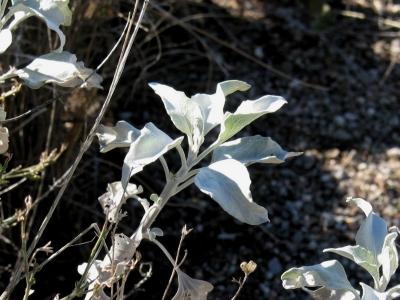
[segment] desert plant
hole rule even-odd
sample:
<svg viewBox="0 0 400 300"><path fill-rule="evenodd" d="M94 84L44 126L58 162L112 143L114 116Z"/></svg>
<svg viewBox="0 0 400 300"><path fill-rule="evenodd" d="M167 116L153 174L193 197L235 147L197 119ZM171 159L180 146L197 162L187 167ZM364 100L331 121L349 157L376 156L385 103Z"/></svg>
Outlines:
<svg viewBox="0 0 400 300"><path fill-rule="evenodd" d="M371 276L373 280L373 287L362 282L360 284L362 288L362 294L360 298L360 292L352 286L348 280L344 269L340 262L336 260L325 261L319 264L297 268L292 268L283 273L281 278L285 289L292 289L301 288L307 292L315 299L368 300L388 300L400 297L400 285L397 285L387 290L390 279L397 269L399 261L395 241L398 235L398 227L393 227L389 228L384 220L374 212L371 205L363 199L357 198L349 198L347 202L356 204L364 213L366 218L362 223L355 237L356 245L325 249L324 252L331 252L342 256L351 260L367 271Z"/></svg>
<svg viewBox="0 0 400 300"><path fill-rule="evenodd" d="M184 93L162 84L151 82L150 86L161 99L167 112L176 128L186 135L188 146L186 154L182 147L183 136L173 139L159 129L152 123L148 123L140 130L121 120L113 127L101 126L97 133L102 153L117 148L129 148L124 160L121 181L112 183L108 187L108 191L99 200L107 219L104 228L96 245L100 245L109 231L108 224L117 224L126 214L120 210L128 198L134 198L140 202L145 210L137 230L129 237L121 233L112 236L113 244L102 260L96 260L100 247L94 248L88 262L81 265L78 270L82 277L72 296L79 295L88 287L87 299L94 297L108 299L104 289L109 288L128 274L134 255L142 240L146 239L156 244L164 253L173 266L178 276L179 288L173 299L206 299L207 294L211 291L212 285L207 282L191 278L183 272L164 246L156 238L163 234L161 229L152 227L155 220L170 198L194 183L202 192L207 194L221 206L226 212L242 222L253 225L257 225L268 221L267 209L253 202L250 190L251 181L246 166L255 163L275 164L284 162L287 158L299 155L299 153L285 151L269 137L251 136L228 141L246 126L263 115L275 112L287 102L280 96L264 96L256 100L244 100L233 113L223 111L226 97L235 92L248 90L250 85L242 81L232 80L219 83L214 94L197 94L189 98ZM160 194L152 194L149 199L141 198L139 195L144 189L129 182L132 175L139 173L147 165L159 160L164 170L166 183ZM173 173L163 155L172 149L176 149L181 161L180 169ZM216 126L220 126L220 131L216 140L200 152L206 135ZM197 167L208 155L212 155L211 163L204 167ZM86 285L81 283L86 280Z"/></svg>

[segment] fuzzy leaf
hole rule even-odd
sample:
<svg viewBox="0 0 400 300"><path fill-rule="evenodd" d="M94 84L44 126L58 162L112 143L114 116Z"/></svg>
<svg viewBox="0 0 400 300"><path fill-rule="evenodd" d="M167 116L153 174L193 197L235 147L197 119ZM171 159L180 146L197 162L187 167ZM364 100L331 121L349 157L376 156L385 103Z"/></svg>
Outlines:
<svg viewBox="0 0 400 300"><path fill-rule="evenodd" d="M214 200L228 213L242 222L252 225L258 225L268 221L268 213L265 208L253 202L250 190L251 179L245 166L241 163L232 159L227 159L213 163L207 167L201 169L195 178L195 184L201 191L208 195Z"/></svg>
<svg viewBox="0 0 400 300"><path fill-rule="evenodd" d="M362 199L358 198L350 198L346 201L353 202L360 208L365 212L366 218L362 223L356 235L356 243L361 246L368 250L377 258L380 253L381 253L387 233L387 226L384 220L379 216L372 211L372 206L366 201Z"/></svg>
<svg viewBox="0 0 400 300"><path fill-rule="evenodd" d="M362 287L362 296L361 300L388 300L387 293L377 291L368 285L365 284L361 282L360 284Z"/></svg>
<svg viewBox="0 0 400 300"><path fill-rule="evenodd" d="M384 245L382 251L378 256L378 260L382 268L382 276L381 280L380 285L384 290L389 283L391 277L396 271L398 267L399 262L398 253L395 241L398 235L396 231L388 234L385 238Z"/></svg>
<svg viewBox="0 0 400 300"><path fill-rule="evenodd" d="M217 88L215 94L197 94L189 98L182 91L177 91L171 87L157 83L150 83L149 85L162 100L167 112L175 126L181 131L187 135L193 151L197 152L204 140L204 136L212 129L223 122L224 116L223 110L226 96L237 91L244 91L250 88L250 85L242 81L234 80L229 80L217 84Z"/></svg>
<svg viewBox="0 0 400 300"><path fill-rule="evenodd" d="M7 128L5 127L1 127L0 125L0 154L2 154L6 153L9 147L9 132Z"/></svg>
<svg viewBox="0 0 400 300"><path fill-rule="evenodd" d="M95 260L89 268L87 279L88 284L89 282L88 291L84 299L85 300L110 300L110 297L107 296L104 291L105 283L109 278L109 274L103 271L102 260ZM78 266L78 273L83 275L85 270L87 266L87 263L84 263Z"/></svg>
<svg viewBox="0 0 400 300"><path fill-rule="evenodd" d="M115 235L115 239L114 240L113 245L110 250L103 263L107 264L108 263L114 262L114 264L123 263L127 264L132 258L136 250L137 245L135 245L135 240L130 238L124 234L120 233Z"/></svg>
<svg viewBox="0 0 400 300"><path fill-rule="evenodd" d="M223 110L225 103L226 99L225 97L235 92L240 91L244 91L248 90L251 86L243 81L235 80L228 80L217 84L216 92L213 94L197 94L191 97L191 100L197 103L200 108L202 112L204 128L204 136L211 130L218 125L222 123L224 118L224 114Z"/></svg>
<svg viewBox="0 0 400 300"><path fill-rule="evenodd" d="M388 296L387 300L390 300L395 299L400 297L400 285L397 285L393 287L388 290L387 293Z"/></svg>
<svg viewBox="0 0 400 300"><path fill-rule="evenodd" d="M339 248L333 248L325 249L324 252L332 252L347 258L351 260L359 265L368 271L377 283L379 280L379 264L376 258L373 253L366 249L361 246L357 245L358 246L347 246Z"/></svg>
<svg viewBox="0 0 400 300"><path fill-rule="evenodd" d="M118 121L114 127L100 125L98 129L96 134L99 140L100 148L100 152L104 153L116 148L123 147L129 147L132 142L137 138L138 138L140 134L140 130L136 129L136 128L125 121Z"/></svg>
<svg viewBox="0 0 400 300"><path fill-rule="evenodd" d="M5 23L14 17L6 29L11 31L15 29L19 23L32 16L36 16L45 22L48 28L56 32L60 40L60 47L55 51L60 52L63 50L65 43L65 35L60 29L60 25L70 26L72 17L72 13L68 6L70 0L13 0L12 5L1 23L4 25ZM7 49L9 47L1 47L1 50Z"/></svg>
<svg viewBox="0 0 400 300"><path fill-rule="evenodd" d="M248 100L242 102L234 113L229 113L225 114L224 120L221 126L221 131L218 138L218 143L222 143L226 141L255 120L264 115L268 113L272 113L280 109L287 101L279 96L274 96L268 95L260 98L256 100Z"/></svg>
<svg viewBox="0 0 400 300"><path fill-rule="evenodd" d="M287 152L280 147L277 143L270 138L257 135L237 139L223 144L214 150L212 160L214 162L225 159L231 158L237 160L246 165L249 165L255 163L267 163L276 164L283 163L288 158L297 156L301 154L301 152Z"/></svg>
<svg viewBox="0 0 400 300"><path fill-rule="evenodd" d="M124 160L124 164L122 170L122 177L121 181L124 187L126 186L131 176L143 170L145 166L155 161L169 150L179 145L182 141L183 137L172 140L169 136L159 129L152 123L147 123L141 131L140 129L140 135L130 146L130 148Z"/></svg>
<svg viewBox="0 0 400 300"><path fill-rule="evenodd" d="M0 54L6 51L11 44L12 42L12 34L10 30L8 29L4 29L0 31Z"/></svg>
<svg viewBox="0 0 400 300"><path fill-rule="evenodd" d="M193 300L206 300L208 293L212 291L213 287L209 282L192 278L185 273L178 269L176 270L178 277L178 288L177 292L171 300L184 300L188 299Z"/></svg>
<svg viewBox="0 0 400 300"><path fill-rule="evenodd" d="M176 128L187 135L190 141L198 146L202 143L204 138L203 117L199 106L195 102L190 100L183 92L177 91L171 87L157 83L150 83L149 85L162 100L166 110Z"/></svg>
<svg viewBox="0 0 400 300"><path fill-rule="evenodd" d="M85 82L85 80L92 74L93 70L85 67L83 62L78 62L76 56L68 52L63 52L59 53L54 52L40 56L35 59L28 65L24 68L16 70L12 70L1 76L1 80L3 80L14 77L18 77L24 81L26 85L33 89L37 89L48 83L54 83L60 86L67 87L75 87L79 86L89 88L95 87L97 88L101 88L100 84L102 80L101 76L95 73Z"/></svg>
<svg viewBox="0 0 400 300"><path fill-rule="evenodd" d="M284 289L290 289L303 288L307 290L314 298L319 299L331 300L360 299L357 291L351 285L347 278L345 271L340 263L335 260L326 261L319 264L297 268L292 268L283 273L281 277ZM307 288L318 288L311 290Z"/></svg>

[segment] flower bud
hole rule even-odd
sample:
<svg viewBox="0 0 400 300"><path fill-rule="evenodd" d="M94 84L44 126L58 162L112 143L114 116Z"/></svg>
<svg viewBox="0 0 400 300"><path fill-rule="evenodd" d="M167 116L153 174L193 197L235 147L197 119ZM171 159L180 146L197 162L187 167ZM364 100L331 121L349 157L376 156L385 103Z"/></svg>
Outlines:
<svg viewBox="0 0 400 300"><path fill-rule="evenodd" d="M257 265L254 261L250 260L249 262L242 262L240 265L240 267L245 274L248 275L252 273L256 269Z"/></svg>

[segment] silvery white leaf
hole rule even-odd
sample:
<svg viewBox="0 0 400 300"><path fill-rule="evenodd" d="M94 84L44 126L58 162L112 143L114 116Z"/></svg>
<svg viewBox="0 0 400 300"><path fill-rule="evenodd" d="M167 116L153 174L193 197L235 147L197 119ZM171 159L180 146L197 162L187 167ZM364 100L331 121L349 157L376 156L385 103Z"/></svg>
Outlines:
<svg viewBox="0 0 400 300"><path fill-rule="evenodd" d="M390 300L395 299L400 297L400 285L397 285L393 287L388 290L387 293L388 296L387 300Z"/></svg>
<svg viewBox="0 0 400 300"><path fill-rule="evenodd" d="M12 34L10 30L8 29L4 29L0 31L0 54L4 52L8 49L12 42Z"/></svg>
<svg viewBox="0 0 400 300"><path fill-rule="evenodd" d="M362 223L356 235L356 243L370 251L376 258L381 253L387 233L387 226L384 220L372 211L371 205L366 201L362 199L358 198L350 198L346 201L353 202L360 208L365 212L366 218Z"/></svg>
<svg viewBox="0 0 400 300"><path fill-rule="evenodd" d="M6 153L9 147L9 132L7 128L5 127L1 127L0 125L0 154L2 154Z"/></svg>
<svg viewBox="0 0 400 300"><path fill-rule="evenodd" d="M91 266L90 267L87 274L87 280L89 281L93 281L97 280L100 276L102 272L101 271L101 260L95 260ZM83 275L85 270L87 266L87 263L83 263L78 266L78 273L81 275Z"/></svg>
<svg viewBox="0 0 400 300"><path fill-rule="evenodd" d="M0 21L3 18L6 8L8 4L8 0L0 0Z"/></svg>
<svg viewBox="0 0 400 300"><path fill-rule="evenodd" d="M109 274L103 271L102 261L98 260L95 260L89 269L87 277L87 282L89 283L88 290L84 299L87 300L110 300L110 298L105 294L103 290L105 286L104 284L109 278ZM84 263L78 266L78 273L83 275L88 263Z"/></svg>
<svg viewBox="0 0 400 300"><path fill-rule="evenodd" d="M246 126L248 125L258 118L268 113L272 113L280 109L287 101L279 96L274 96L268 95L260 98L256 100L248 100L242 102L234 113L229 113L225 114L224 119L221 125L221 131L218 137L218 143L222 143L229 139L237 133Z"/></svg>
<svg viewBox="0 0 400 300"><path fill-rule="evenodd" d="M387 293L377 291L368 285L365 284L361 282L360 284L362 287L362 296L361 300L388 300Z"/></svg>
<svg viewBox="0 0 400 300"><path fill-rule="evenodd" d="M386 289L386 288L389 283L391 277L396 271L398 267L399 262L398 253L395 241L398 235L397 231L388 234L385 238L384 245L382 251L378 256L378 260L382 268L382 276L380 286L382 289Z"/></svg>
<svg viewBox="0 0 400 300"><path fill-rule="evenodd" d="M326 261L319 264L297 268L292 268L283 273L281 278L284 289L292 289L301 288L308 290L312 296L317 299L334 300L341 300L360 299L357 290L353 288L347 278L345 271L340 263L334 259L329 261ZM309 290L307 288L319 288L315 290Z"/></svg>
<svg viewBox="0 0 400 300"><path fill-rule="evenodd" d="M125 121L118 121L114 127L107 126L101 125L99 126L96 134L99 140L100 148L100 152L104 153L116 148L123 147L129 147L132 142L137 138L138 138L140 134L140 130L136 129L136 128Z"/></svg>
<svg viewBox="0 0 400 300"><path fill-rule="evenodd" d="M123 193L124 189L121 182L114 182L107 185L107 192L99 197L98 199L103 209L104 214L107 216L108 220L112 223L116 223L119 219L119 211L122 205L128 198L132 198L138 194L143 192L143 188L140 186L138 187L134 184L129 183L126 188L124 196Z"/></svg>
<svg viewBox="0 0 400 300"><path fill-rule="evenodd" d="M348 197L346 200L347 203L353 203L357 205L364 213L367 218L373 211L373 209L370 203L361 198L358 198Z"/></svg>
<svg viewBox="0 0 400 300"><path fill-rule="evenodd" d="M151 233L155 235L153 236L162 236L164 235L163 230L157 227L152 227L150 231L153 232Z"/></svg>
<svg viewBox="0 0 400 300"><path fill-rule="evenodd" d="M199 147L197 144L201 144L204 138L203 116L198 104L188 98L183 92L177 91L169 86L157 83L150 83L149 85L162 100L166 110L176 128L187 135L191 143Z"/></svg>
<svg viewBox="0 0 400 300"><path fill-rule="evenodd" d="M148 237L150 241L154 241L157 237L158 236L163 236L163 231L159 228L155 227L155 228L148 229L147 232Z"/></svg>
<svg viewBox="0 0 400 300"><path fill-rule="evenodd" d="M83 62L78 62L76 56L68 52L63 52L59 53L53 52L41 56L35 59L27 66L21 69L15 70L11 73L9 71L7 78L18 77L24 81L26 85L33 89L39 88L47 83L54 83L60 86L67 87L75 87L79 86L89 88L95 87L97 88L101 88L100 84L102 80L101 76L96 73L94 74L88 79L87 78L92 74L93 70L85 67Z"/></svg>
<svg viewBox="0 0 400 300"><path fill-rule="evenodd" d="M242 222L252 225L258 225L268 221L268 213L265 208L253 202L250 190L251 179L245 166L241 163L232 159L226 159L211 164L207 167L201 168L195 179L196 186L204 193L208 195L214 200L228 213Z"/></svg>
<svg viewBox="0 0 400 300"><path fill-rule="evenodd" d="M244 91L248 90L251 86L243 81L235 80L228 80L217 84L216 92L213 94L197 94L191 97L191 100L197 103L200 108L202 112L204 127L204 136L212 129L223 122L224 115L223 109L225 104L226 99L225 97L235 92L240 91Z"/></svg>
<svg viewBox="0 0 400 300"><path fill-rule="evenodd" d="M246 165L249 165L255 163L269 163L274 164L283 163L288 158L297 156L303 153L299 152L288 152L281 148L275 141L268 137L264 137L257 135L237 139L223 144L214 150L212 160L214 162L225 159L231 158L237 160Z"/></svg>
<svg viewBox="0 0 400 300"><path fill-rule="evenodd" d="M169 150L179 145L182 141L183 137L172 140L169 136L159 129L152 123L147 123L141 131L139 136L130 146L130 148L124 160L124 164L122 170L122 183L125 187L131 176L143 170L145 166L155 161Z"/></svg>
<svg viewBox="0 0 400 300"><path fill-rule="evenodd" d="M2 84L7 80L14 77L17 77L16 72L17 71L15 67L10 67L10 68L7 72L0 75L0 83Z"/></svg>
<svg viewBox="0 0 400 300"><path fill-rule="evenodd" d="M195 300L206 300L208 294L213 290L213 285L206 281L195 279L192 278L185 273L178 269L176 270L178 277L178 288L177 292L171 300L188 300L186 299Z"/></svg>
<svg viewBox="0 0 400 300"><path fill-rule="evenodd" d="M145 212L150 208L150 204L148 200L144 198L137 197L136 199L138 200L138 201L142 206Z"/></svg>
<svg viewBox="0 0 400 300"><path fill-rule="evenodd" d="M101 264L102 270L108 277L104 276L104 281L101 283L109 287L110 287L125 273L140 243L142 239L142 234L134 234L132 238L129 237L122 233L119 234L116 234L111 248L104 258ZM142 226L139 226L138 230L142 230Z"/></svg>
<svg viewBox="0 0 400 300"><path fill-rule="evenodd" d="M151 201L156 202L159 200L159 196L157 194L153 193L154 194L151 194L149 198Z"/></svg>
<svg viewBox="0 0 400 300"><path fill-rule="evenodd" d="M217 84L217 89L216 93L222 92L224 96L227 96L234 93L239 91L243 92L249 90L251 87L251 85L243 81L237 80L226 80L228 81L224 81Z"/></svg>
<svg viewBox="0 0 400 300"><path fill-rule="evenodd" d="M380 266L376 258L373 253L366 249L361 246L357 245L358 246L347 246L339 248L332 248L326 249L322 252L332 252L347 258L353 261L365 269L369 272L376 282L379 282L379 268Z"/></svg>
<svg viewBox="0 0 400 300"><path fill-rule="evenodd" d="M69 26L71 23L72 13L68 6L70 0L13 0L10 9L2 21L3 25L8 21L14 17L6 29L13 30L17 27L19 23L32 16L35 16L43 20L46 24L48 28L54 31L58 34L60 41L60 47L55 51L61 52L65 44L65 34L59 29L60 25Z"/></svg>
<svg viewBox="0 0 400 300"><path fill-rule="evenodd" d="M106 263L107 260L111 265L111 262L114 262L116 264L123 262L121 263L128 263L132 258L136 250L137 245L136 244L134 239L130 239L129 237L122 233L118 233L120 234L116 234L114 240L113 245L110 250L103 263Z"/></svg>

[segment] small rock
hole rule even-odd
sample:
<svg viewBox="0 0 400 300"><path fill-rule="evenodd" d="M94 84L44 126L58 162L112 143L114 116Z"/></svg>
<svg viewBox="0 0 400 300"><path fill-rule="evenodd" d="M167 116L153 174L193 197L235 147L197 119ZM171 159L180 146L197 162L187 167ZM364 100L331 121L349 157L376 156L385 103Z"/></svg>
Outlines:
<svg viewBox="0 0 400 300"><path fill-rule="evenodd" d="M340 127L343 127L345 125L346 121L344 117L342 116L335 116L334 121L334 123Z"/></svg>
<svg viewBox="0 0 400 300"><path fill-rule="evenodd" d="M340 153L340 150L336 148L332 149L331 149L327 151L326 152L325 154L327 158L331 158L332 159L338 157Z"/></svg>
<svg viewBox="0 0 400 300"><path fill-rule="evenodd" d="M391 148L387 150L387 156L390 158L399 158L400 156L400 148L398 147L393 147L395 148Z"/></svg>
<svg viewBox="0 0 400 300"><path fill-rule="evenodd" d="M282 265L278 258L274 257L268 263L268 271L273 275L277 275L282 273Z"/></svg>

